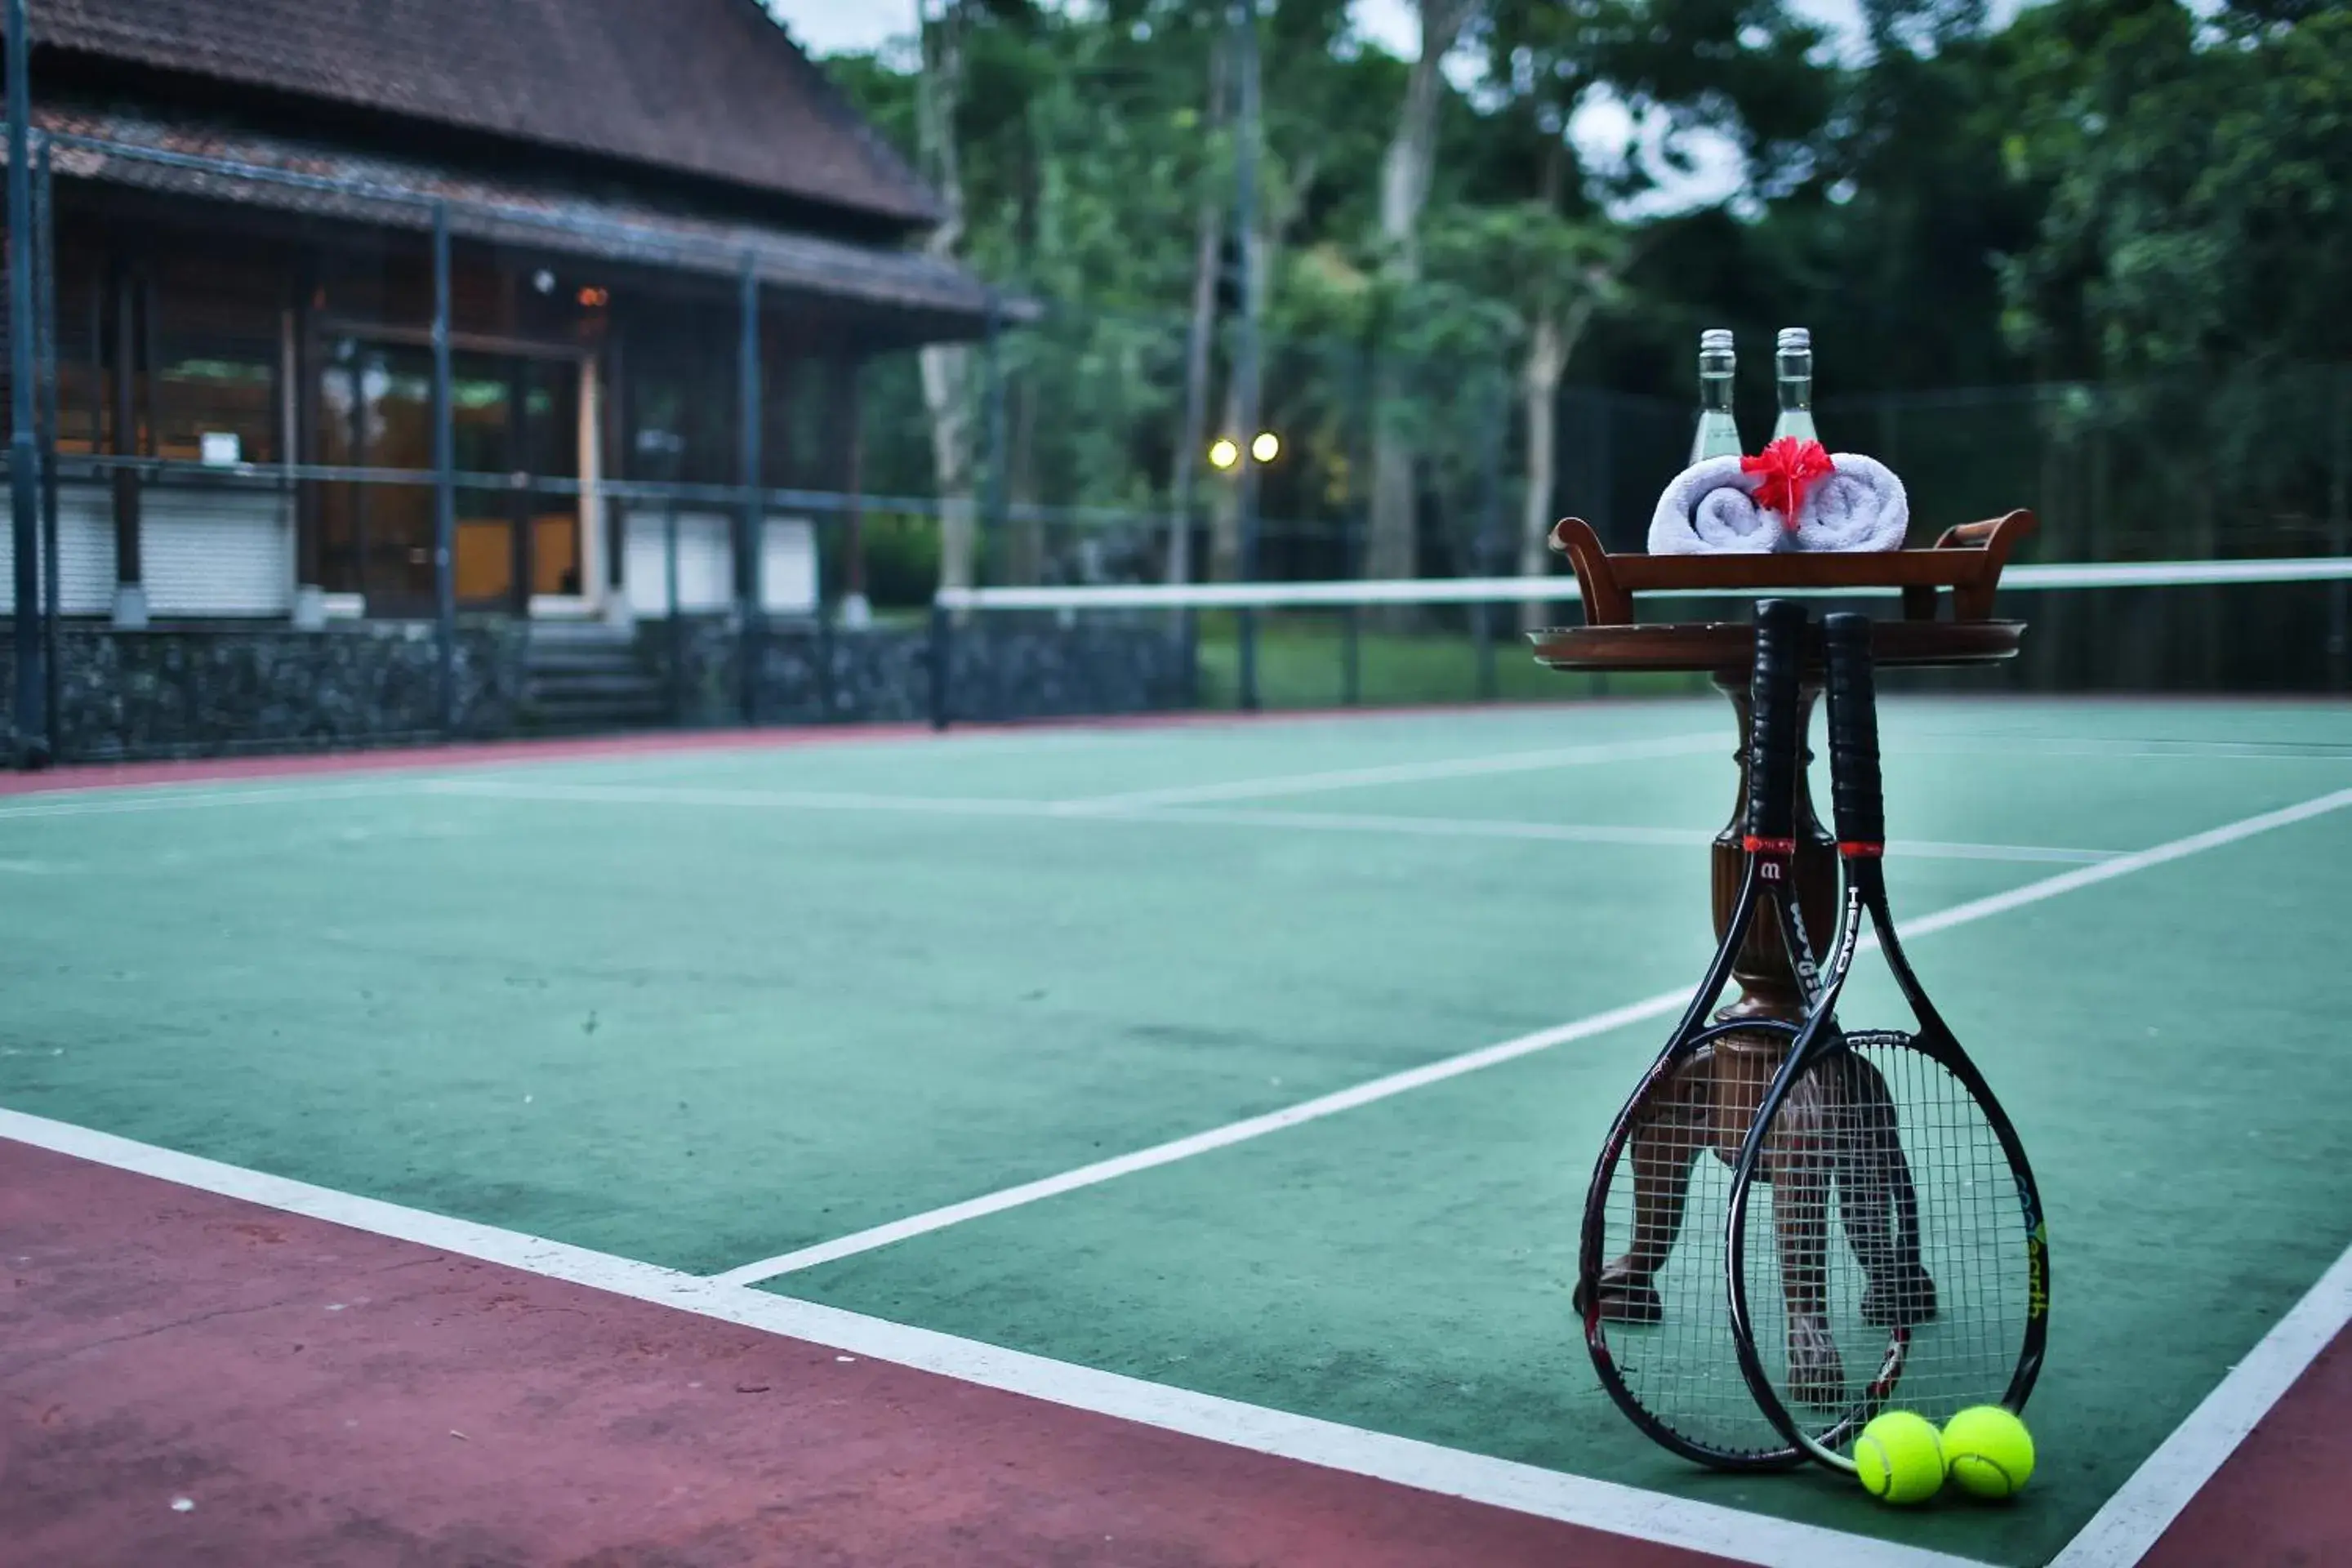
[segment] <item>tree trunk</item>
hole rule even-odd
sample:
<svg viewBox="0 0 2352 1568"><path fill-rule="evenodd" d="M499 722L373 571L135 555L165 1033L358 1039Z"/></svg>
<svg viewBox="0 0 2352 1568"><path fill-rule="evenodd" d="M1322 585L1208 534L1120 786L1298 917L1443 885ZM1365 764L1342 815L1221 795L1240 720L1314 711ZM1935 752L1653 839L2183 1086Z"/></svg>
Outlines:
<svg viewBox="0 0 2352 1568"><path fill-rule="evenodd" d="M1212 521L1213 569L1218 580L1234 581L1251 569L1243 513L1256 479L1248 452L1262 404L1263 358L1259 341L1270 261L1266 221L1268 205L1257 179L1262 146L1260 55L1252 35L1244 32L1236 38L1236 240L1242 280L1242 330L1246 338L1229 377L1224 427L1242 450L1236 467L1226 473Z"/></svg>
<svg viewBox="0 0 2352 1568"><path fill-rule="evenodd" d="M1421 0L1422 47L1409 75L1406 97L1381 169L1381 234L1387 250L1386 266L1392 279L1408 283L1419 276L1418 228L1433 174L1439 111L1443 100L1442 61L1478 8L1478 0ZM1405 390L1399 368L1385 363L1377 374L1372 467L1372 500L1364 566L1368 577L1408 577L1417 574L1416 459L1410 434L1391 414Z"/></svg>
<svg viewBox="0 0 2352 1568"><path fill-rule="evenodd" d="M1548 315L1535 322L1521 383L1527 445L1527 476L1518 553L1518 574L1525 578L1549 574L1549 533L1553 522L1552 500L1557 491L1557 398L1566 359L1559 321ZM1534 630L1547 620L1547 606L1532 603L1521 604L1521 630Z"/></svg>
<svg viewBox="0 0 2352 1568"><path fill-rule="evenodd" d="M931 429L935 478L941 508L940 586L972 586L976 542L971 350L967 344L926 346L919 355L922 385ZM918 141L923 170L945 208L942 222L925 238L925 254L942 258L955 257L965 233L965 210L955 125L963 82L962 20L960 0L920 0L918 10L923 65L918 86Z"/></svg>
<svg viewBox="0 0 2352 1568"><path fill-rule="evenodd" d="M1528 482L1523 502L1518 568L1521 576L1541 576L1549 574L1549 534L1553 522L1553 498L1557 491L1557 407L1559 388L1574 349L1590 322L1607 277L1598 271L1586 275L1587 289L1561 314L1547 314L1535 323L1522 380L1525 420L1528 443ZM1530 631L1544 623L1544 606L1529 602L1521 607L1522 628Z"/></svg>
<svg viewBox="0 0 2352 1568"><path fill-rule="evenodd" d="M922 385L929 418L935 479L940 504L940 586L954 588L973 586L976 538L973 419L971 394L972 352L968 345L953 344L927 347L919 353Z"/></svg>
<svg viewBox="0 0 2352 1568"><path fill-rule="evenodd" d="M1216 317L1217 275L1223 234L1223 195L1204 169L1196 216L1196 247L1191 311L1186 347L1184 413L1171 474L1171 517L1167 572L1170 583L1186 583L1192 574L1192 536L1196 482L1207 437L1206 426L1212 353ZM1205 139L1212 142L1226 119L1227 51L1221 34L1211 48Z"/></svg>

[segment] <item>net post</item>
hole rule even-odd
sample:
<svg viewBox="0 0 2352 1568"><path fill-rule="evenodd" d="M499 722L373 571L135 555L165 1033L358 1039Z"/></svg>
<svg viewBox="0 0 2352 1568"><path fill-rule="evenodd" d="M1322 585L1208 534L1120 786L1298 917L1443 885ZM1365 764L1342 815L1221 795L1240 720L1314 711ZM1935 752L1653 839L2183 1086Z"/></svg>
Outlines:
<svg viewBox="0 0 2352 1568"><path fill-rule="evenodd" d="M945 732L952 720L950 683L953 626L952 614L945 604L935 597L929 611L929 649L930 723L934 731Z"/></svg>
<svg viewBox="0 0 2352 1568"><path fill-rule="evenodd" d="M456 497L450 319L452 304L450 222L447 200L436 200L433 205L432 254L434 311L431 331L433 363L433 458L435 472L435 587L437 691L441 730L452 735L457 728L454 554Z"/></svg>
<svg viewBox="0 0 2352 1568"><path fill-rule="evenodd" d="M764 516L761 489L762 395L760 351L760 308L757 253L747 249L741 256L739 272L739 464L742 495L740 527L742 539L737 577L740 624L739 672L740 717L747 726L759 723L760 659L763 628Z"/></svg>
<svg viewBox="0 0 2352 1568"><path fill-rule="evenodd" d="M42 651L43 608L40 600L32 328L33 306L30 272L32 171L29 142L28 79L24 0L7 0L5 60L9 150L6 257L11 392L10 476L16 674L14 724L19 763L27 767L42 766L48 760Z"/></svg>

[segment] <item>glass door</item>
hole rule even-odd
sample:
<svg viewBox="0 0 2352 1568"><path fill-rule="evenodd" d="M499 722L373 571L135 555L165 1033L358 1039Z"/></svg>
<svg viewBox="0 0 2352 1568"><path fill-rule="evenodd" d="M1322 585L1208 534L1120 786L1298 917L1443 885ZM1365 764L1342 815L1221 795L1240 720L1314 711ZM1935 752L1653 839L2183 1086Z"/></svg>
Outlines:
<svg viewBox="0 0 2352 1568"><path fill-rule="evenodd" d="M581 363L571 358L458 351L451 356L454 468L478 481L456 490L455 595L461 609L526 611L532 595L580 595L583 582L579 495L536 491L532 479L578 479ZM328 591L360 595L371 616L429 616L434 611L435 489L432 481L432 355L423 347L342 337L331 344L318 385L320 462L329 465L400 472L378 479L338 481L320 485L321 574Z"/></svg>

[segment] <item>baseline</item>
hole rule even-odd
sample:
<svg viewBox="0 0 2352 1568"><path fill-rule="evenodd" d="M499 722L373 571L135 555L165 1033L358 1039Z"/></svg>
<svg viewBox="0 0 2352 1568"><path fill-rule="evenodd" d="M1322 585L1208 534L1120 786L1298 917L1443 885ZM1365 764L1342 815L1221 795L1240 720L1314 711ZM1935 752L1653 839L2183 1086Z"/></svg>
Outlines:
<svg viewBox="0 0 2352 1568"><path fill-rule="evenodd" d="M1685 1548L1764 1568L1814 1568L1827 1561L1861 1568L1981 1568L1972 1560L1580 1477L1192 1392L705 1279L551 1240L298 1182L0 1108L0 1137L172 1183L782 1336L1213 1442L1663 1545Z"/></svg>

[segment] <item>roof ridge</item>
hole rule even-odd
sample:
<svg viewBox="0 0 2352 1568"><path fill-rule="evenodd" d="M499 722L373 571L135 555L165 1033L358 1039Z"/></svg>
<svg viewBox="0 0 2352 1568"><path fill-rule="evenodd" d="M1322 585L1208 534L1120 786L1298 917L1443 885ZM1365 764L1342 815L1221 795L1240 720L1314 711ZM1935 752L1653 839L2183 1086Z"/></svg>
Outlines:
<svg viewBox="0 0 2352 1568"><path fill-rule="evenodd" d="M157 89L173 79L268 90L438 126L464 135L509 138L824 206L916 230L940 220L940 198L757 0L43 0L34 7L32 36L42 50L75 58L75 80L131 68L157 73Z"/></svg>

